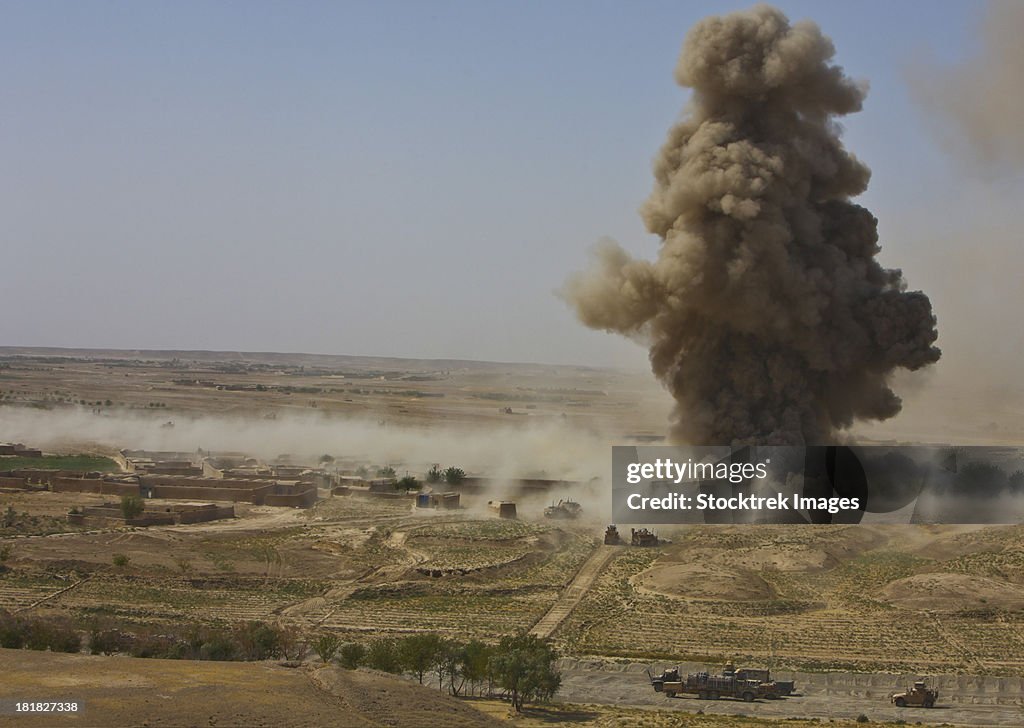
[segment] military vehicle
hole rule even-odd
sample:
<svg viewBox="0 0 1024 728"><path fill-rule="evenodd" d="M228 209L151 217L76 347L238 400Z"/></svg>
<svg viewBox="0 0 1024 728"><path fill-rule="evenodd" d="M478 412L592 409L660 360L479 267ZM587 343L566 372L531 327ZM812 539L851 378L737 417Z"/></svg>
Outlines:
<svg viewBox="0 0 1024 728"><path fill-rule="evenodd" d="M582 511L582 506L577 502L566 499L560 499L557 504L546 507L544 511L544 517L552 519L574 519L578 518Z"/></svg>
<svg viewBox="0 0 1024 728"><path fill-rule="evenodd" d="M616 526L613 524L608 526L607 527L604 536L604 545L620 545L622 542L621 538Z"/></svg>
<svg viewBox="0 0 1024 728"><path fill-rule="evenodd" d="M774 692L777 697L787 696L792 695L795 690L795 681L786 681L772 680L769 669L742 668L735 671L735 676L740 679L756 680L761 683L771 683L774 687ZM728 674L728 668L725 673Z"/></svg>
<svg viewBox="0 0 1024 728"><path fill-rule="evenodd" d="M640 529L631 529L631 546L654 547L659 546L660 542L656 534L645 528Z"/></svg>
<svg viewBox="0 0 1024 728"><path fill-rule="evenodd" d="M937 702L939 695L937 690L927 688L924 681L915 681L912 687L903 692L895 693L890 696L891 702L899 707L919 707L932 708Z"/></svg>
<svg viewBox="0 0 1024 728"><path fill-rule="evenodd" d="M697 695L698 699L717 700L721 698L732 698L751 702L759 698L773 698L777 696L771 683L762 683L756 680L741 679L732 674L712 675L707 672L691 673L681 677L678 667L664 671L660 676L655 677L648 672L648 676L655 691L664 693L667 697L671 698L684 693Z"/></svg>
<svg viewBox="0 0 1024 728"><path fill-rule="evenodd" d="M517 508L515 502L505 501L488 501L488 506L492 513L501 518L513 519L517 519Z"/></svg>

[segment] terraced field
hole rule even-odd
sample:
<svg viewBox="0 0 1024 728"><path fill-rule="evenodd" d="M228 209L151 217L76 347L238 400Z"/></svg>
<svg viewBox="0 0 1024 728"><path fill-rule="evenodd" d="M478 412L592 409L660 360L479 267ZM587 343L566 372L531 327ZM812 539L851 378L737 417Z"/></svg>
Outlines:
<svg viewBox="0 0 1024 728"><path fill-rule="evenodd" d="M53 595L44 608L86 620L99 615L127 622L233 622L251 620L280 620L347 633L400 633L428 629L454 635L491 637L531 627L551 606L595 545L590 535L548 525L477 517L465 512L419 514L403 502L335 498L304 512L255 510L237 521L201 526L169 527L24 540L19 546L18 568L0 575L0 608L19 608ZM84 575L91 577L66 593L57 592ZM111 558L118 553L128 558L127 566L113 566Z"/></svg>
<svg viewBox="0 0 1024 728"><path fill-rule="evenodd" d="M613 561L555 635L569 652L725 663L730 658L806 670L957 672L1003 675L1024 675L1024 578L1020 566L1024 548L1024 528L1010 527L975 533L904 531L850 533L850 529L781 533L774 530L693 529L668 548L626 551ZM693 589L686 586L688 563L703 565L695 573ZM917 548L912 539L935 540L935 548ZM769 563L780 542L785 546L778 564ZM970 590L959 580L962 574L971 575ZM979 590L977 584L989 584L990 592Z"/></svg>

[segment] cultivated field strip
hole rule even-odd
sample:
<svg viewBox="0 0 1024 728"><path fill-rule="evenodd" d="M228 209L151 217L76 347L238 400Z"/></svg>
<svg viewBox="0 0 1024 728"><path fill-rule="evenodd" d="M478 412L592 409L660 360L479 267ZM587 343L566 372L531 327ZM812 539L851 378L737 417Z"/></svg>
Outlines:
<svg viewBox="0 0 1024 728"><path fill-rule="evenodd" d="M325 628L346 631L370 631L383 634L419 631L432 631L448 635L491 637L526 629L543 614L556 596L555 591L540 595L518 596L513 594L491 595L409 596L400 598L367 600L349 599L327 607L322 617L312 614L305 615L307 619L319 622Z"/></svg>
<svg viewBox="0 0 1024 728"><path fill-rule="evenodd" d="M261 620L270 618L274 612L287 602L271 592L218 589L195 589L187 585L131 584L109 580L95 579L57 598L49 605L82 611L120 611L160 618L182 616L201 621L223 620L232 621Z"/></svg>
<svg viewBox="0 0 1024 728"><path fill-rule="evenodd" d="M39 601L50 597L68 586L66 583L49 586L36 586L9 584L0 581L0 608L12 612L29 606Z"/></svg>
<svg viewBox="0 0 1024 728"><path fill-rule="evenodd" d="M1024 613L973 613L934 615L887 606L861 593L853 594L844 578L861 578L864 568L838 570L822 579L820 574L788 574L777 582L815 581L825 586L814 601L786 599L740 601L676 598L635 590L630 578L657 562L658 552L629 550L614 560L563 623L556 636L568 649L582 654L643 655L724 661L730 658L776 659L778 665L818 669L969 671L982 670L1002 674L1024 674ZM800 589L800 596L812 596L808 590ZM902 570L891 570L900 577Z"/></svg>

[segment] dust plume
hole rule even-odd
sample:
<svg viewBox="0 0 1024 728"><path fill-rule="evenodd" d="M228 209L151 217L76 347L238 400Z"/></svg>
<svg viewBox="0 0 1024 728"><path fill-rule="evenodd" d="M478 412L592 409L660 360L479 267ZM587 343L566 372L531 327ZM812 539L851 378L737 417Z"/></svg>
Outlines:
<svg viewBox="0 0 1024 728"><path fill-rule="evenodd" d="M162 451L196 452L197 448L214 452L235 451L267 460L290 453L297 462L314 462L323 454L355 458L377 465L393 464L396 470L423 473L434 463L460 466L468 472L507 477L542 477L586 480L604 474L607 440L600 435L555 423L526 427L495 427L486 429L455 426L423 428L390 426L364 420L316 415L290 415L271 420L224 416L176 417L172 428L162 426L166 419L130 413L96 414L84 409L57 411L8 408L0 423L0 441L21 441L49 451L140 449Z"/></svg>
<svg viewBox="0 0 1024 728"><path fill-rule="evenodd" d="M1020 92L1024 71L1024 45L1020 37L1024 24L1024 3L1003 1L989 3L981 30L980 53L957 67L942 68L928 61L921 62L911 71L911 89L917 100L928 113L930 122L939 126L943 141L956 155L979 169L1019 166L1024 163L1024 95Z"/></svg>
<svg viewBox="0 0 1024 728"><path fill-rule="evenodd" d="M688 33L675 73L676 81L693 92L685 118L672 129L654 164L655 188L640 210L647 229L663 240L657 261L634 260L613 242L600 245L592 270L571 277L563 292L585 325L641 339L649 346L653 371L675 397L673 440L691 444L824 444L859 418L884 419L896 415L902 404L888 383L895 369L916 370L938 360L936 323L928 297L923 292L908 292L901 271L885 269L875 260L879 247L875 217L849 199L865 191L870 170L842 147L836 117L860 110L866 90L831 62L835 48L812 22L792 23L778 10L762 5L747 11L703 20Z"/></svg>

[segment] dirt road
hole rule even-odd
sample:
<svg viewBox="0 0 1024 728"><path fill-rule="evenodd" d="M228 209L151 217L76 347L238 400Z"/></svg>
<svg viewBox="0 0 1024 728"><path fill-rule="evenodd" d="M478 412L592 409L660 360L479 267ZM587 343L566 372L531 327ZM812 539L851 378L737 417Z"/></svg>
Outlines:
<svg viewBox="0 0 1024 728"><path fill-rule="evenodd" d="M610 560L622 547L602 545L597 547L588 559L579 570L573 580L563 591L553 606L537 623L531 630L530 633L543 638L550 637L561 623L574 609Z"/></svg>
<svg viewBox="0 0 1024 728"><path fill-rule="evenodd" d="M916 677L884 674L778 672L774 677L781 680L795 679L799 696L772 701L741 702L728 700L704 701L691 697L668 698L652 689L645 672L646 664L636 663L623 664L567 659L561 662L562 685L555 699L562 702L618 705L721 714L756 716L766 718L818 718L855 719L862 713L873 721L902 719L909 724L950 724L968 726L1024 726L1024 678L1006 678L953 675L929 677L928 683L939 689L939 703L934 709L898 708L890 703L888 695L902 689ZM682 672L704 669L704 665L682 664Z"/></svg>

